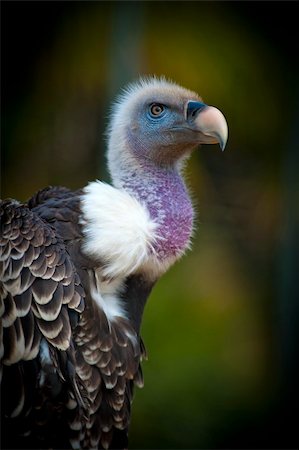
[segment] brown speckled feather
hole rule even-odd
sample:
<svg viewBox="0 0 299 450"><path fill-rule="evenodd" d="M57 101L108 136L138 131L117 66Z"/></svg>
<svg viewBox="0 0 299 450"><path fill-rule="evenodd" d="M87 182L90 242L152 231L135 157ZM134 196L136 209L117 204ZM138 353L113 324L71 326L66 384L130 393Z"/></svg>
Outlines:
<svg viewBox="0 0 299 450"><path fill-rule="evenodd" d="M143 385L140 363L142 352L139 336L127 320L121 318L115 323L109 323L103 312L89 303L83 314L79 325L76 331L76 342L79 354L77 358L79 376L84 380L91 399L90 417L85 429L84 438L80 444L83 448L97 448L100 444L105 448L110 445L117 430L123 430L123 446L127 446L127 430L129 425L132 396L132 383L134 382L140 386Z"/></svg>
<svg viewBox="0 0 299 450"><path fill-rule="evenodd" d="M10 200L1 202L0 278L1 310L1 369L3 373L2 394L5 401L2 410L4 418L11 419L10 425L17 434L19 424L25 416L28 423L28 429L22 428L23 433L32 434L32 429L37 426L38 409L42 409L40 402L47 390L52 390L55 384L58 390L63 383L66 388L66 395L74 396L80 410L86 406L85 388L75 371L75 351L72 333L72 316L78 316L84 309L84 290L63 242L52 227L45 222L26 206ZM17 388L11 396L10 393L17 383ZM42 346L48 354L48 359L43 353ZM35 378L28 378L30 372ZM54 369L55 365L59 366L59 370Z"/></svg>

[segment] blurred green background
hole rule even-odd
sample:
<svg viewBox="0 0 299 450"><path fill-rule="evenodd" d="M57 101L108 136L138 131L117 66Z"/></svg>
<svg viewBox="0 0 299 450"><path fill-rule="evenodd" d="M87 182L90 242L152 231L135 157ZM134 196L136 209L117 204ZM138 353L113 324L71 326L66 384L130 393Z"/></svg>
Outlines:
<svg viewBox="0 0 299 450"><path fill-rule="evenodd" d="M206 102L220 108L227 117L230 133L227 149L222 155L217 146L204 146L191 157L187 174L198 216L193 248L156 286L145 311L142 332L149 354L149 361L144 363L145 388L135 393L130 441L132 449L296 448L298 444L296 431L298 363L297 345L298 331L298 150L299 107L298 76L298 2L28 2L2 2L2 195L25 200L42 186L57 184L76 189L96 178L108 180L105 164L105 129L111 101L124 84L146 74L164 75L199 93Z"/></svg>

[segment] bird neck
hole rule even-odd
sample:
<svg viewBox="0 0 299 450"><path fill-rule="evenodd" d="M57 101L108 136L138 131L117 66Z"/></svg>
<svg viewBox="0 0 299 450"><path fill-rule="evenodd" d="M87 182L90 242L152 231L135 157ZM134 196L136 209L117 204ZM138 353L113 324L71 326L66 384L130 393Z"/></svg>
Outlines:
<svg viewBox="0 0 299 450"><path fill-rule="evenodd" d="M132 168L123 173L116 183L116 187L121 188L125 190L139 201L146 206L152 219L158 224L157 232L160 237L154 245L155 251L159 259L163 260L169 257L173 257L176 259L185 251L189 244L193 226L193 207L186 186L179 170L175 167L160 167L154 166L150 161L146 161L137 168Z"/></svg>

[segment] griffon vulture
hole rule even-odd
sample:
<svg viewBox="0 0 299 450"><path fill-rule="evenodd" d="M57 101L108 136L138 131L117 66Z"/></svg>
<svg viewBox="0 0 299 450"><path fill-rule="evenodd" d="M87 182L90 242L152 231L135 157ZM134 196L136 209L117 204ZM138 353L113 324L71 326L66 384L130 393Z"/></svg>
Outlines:
<svg viewBox="0 0 299 450"><path fill-rule="evenodd" d="M226 120L219 110L205 104L197 94L164 79L147 78L129 86L113 106L108 132L107 159L112 185L96 180L77 192L61 187L48 187L37 192L25 205L11 199L1 201L0 288L2 399L2 444L4 448L92 449L90 448L127 448L133 385L143 386L141 360L147 355L139 332L145 303L156 281L189 247L193 224L194 212L182 174L183 163L200 143L219 143L224 150L228 133Z"/></svg>

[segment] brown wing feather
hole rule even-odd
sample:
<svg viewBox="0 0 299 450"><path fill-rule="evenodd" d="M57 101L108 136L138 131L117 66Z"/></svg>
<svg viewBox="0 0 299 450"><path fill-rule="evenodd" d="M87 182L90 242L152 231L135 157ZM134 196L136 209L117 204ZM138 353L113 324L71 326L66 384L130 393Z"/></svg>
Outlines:
<svg viewBox="0 0 299 450"><path fill-rule="evenodd" d="M127 439L134 382L141 387L143 383L140 363L142 356L142 349L139 337L127 319L119 318L115 321L109 322L103 312L90 301L87 296L87 305L79 325L76 330L75 342L78 348L77 356L78 374L84 382L91 400L88 419L84 426L79 427L79 417L75 415L71 426L73 430L73 443L79 444L81 448L126 448L128 444ZM74 434L77 428L77 435Z"/></svg>
<svg viewBox="0 0 299 450"><path fill-rule="evenodd" d="M32 311L40 332L47 340L60 350L66 350L70 347L71 331L68 315L63 313L63 305L78 312L82 312L84 307L84 291L63 242L51 227L25 206L12 201L3 201L1 207L0 275L2 284L1 295L4 306L2 316L4 330L14 325L17 318L26 316L30 310ZM3 360L4 364L10 364L22 359L30 359L23 350L16 361L11 360L10 354L6 352ZM51 332L45 332L51 328Z"/></svg>
<svg viewBox="0 0 299 450"><path fill-rule="evenodd" d="M4 200L0 206L1 231L0 246L0 295L1 299L0 332L1 339L0 346L1 366L3 370L3 385L8 387L10 373L25 383L26 362L36 360L42 368L41 342L45 340L50 350L50 371L59 368L56 372L61 382L66 382L70 392L79 404L84 404L82 384L75 372L75 351L72 339L72 328L73 316L82 312L84 308L84 291L62 240L58 237L53 228L25 206L11 200ZM22 408L28 403L23 386L13 402L11 396L8 415L13 417L26 413ZM41 379L31 380L37 390L42 383ZM35 371L35 375L40 376L40 372Z"/></svg>

